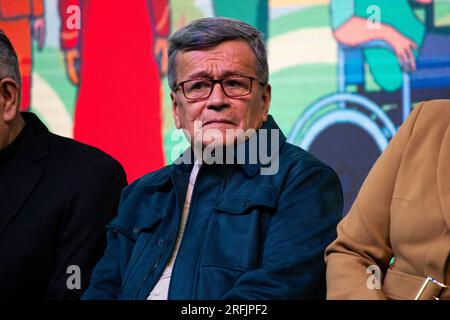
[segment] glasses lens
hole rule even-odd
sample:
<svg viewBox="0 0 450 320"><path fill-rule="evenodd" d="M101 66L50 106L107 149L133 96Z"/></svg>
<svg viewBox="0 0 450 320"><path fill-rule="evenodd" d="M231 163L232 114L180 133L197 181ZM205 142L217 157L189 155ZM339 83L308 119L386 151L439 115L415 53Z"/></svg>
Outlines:
<svg viewBox="0 0 450 320"><path fill-rule="evenodd" d="M199 99L207 97L210 94L212 83L210 80L192 80L184 83L184 93L187 99Z"/></svg>
<svg viewBox="0 0 450 320"><path fill-rule="evenodd" d="M231 77L223 80L223 87L225 92L228 96L233 97L241 96L249 94L251 90L251 80L250 78L242 77Z"/></svg>
<svg viewBox="0 0 450 320"><path fill-rule="evenodd" d="M223 89L225 93L228 97L237 97L246 95L251 92L251 86L252 82L251 78L245 77L230 77L220 80L199 79L187 81L183 83L183 88L184 94L187 99L200 99L207 98L211 94L212 90L213 83L217 82L221 82Z"/></svg>

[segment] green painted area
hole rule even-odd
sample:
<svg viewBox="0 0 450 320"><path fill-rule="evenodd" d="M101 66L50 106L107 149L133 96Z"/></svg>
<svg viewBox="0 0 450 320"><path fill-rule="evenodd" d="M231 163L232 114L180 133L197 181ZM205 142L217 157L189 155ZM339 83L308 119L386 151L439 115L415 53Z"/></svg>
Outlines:
<svg viewBox="0 0 450 320"><path fill-rule="evenodd" d="M161 78L161 82L163 86L162 108L162 116L161 116L163 123L163 130L166 131L166 129L170 130L174 127L174 123L172 113L172 111L170 93L170 89L168 84L167 77Z"/></svg>
<svg viewBox="0 0 450 320"><path fill-rule="evenodd" d="M380 86L376 83L369 68L368 64L366 64L364 65L365 73L365 87L367 91L378 91L382 90Z"/></svg>
<svg viewBox="0 0 450 320"><path fill-rule="evenodd" d="M161 117L163 122L163 140L164 150L166 162L168 164L172 162L171 159L172 148L180 141L172 141L172 134L176 129L174 124L174 120L172 115L172 111L170 94L170 90L166 76L161 80L163 84L163 90L164 94L163 98L162 115Z"/></svg>
<svg viewBox="0 0 450 320"><path fill-rule="evenodd" d="M304 28L310 28L323 27L330 26L329 9L328 5L318 5L297 10L289 14L281 16L270 21L269 26L269 37L275 37L284 33L285 33Z"/></svg>
<svg viewBox="0 0 450 320"><path fill-rule="evenodd" d="M434 6L435 18L437 20L439 20L447 16L447 18L450 14L450 2L449 2L445 0L435 0ZM439 25L440 25L440 23L436 23Z"/></svg>
<svg viewBox="0 0 450 320"><path fill-rule="evenodd" d="M336 91L336 66L332 64L313 64L309 65L300 65L285 69L272 74L270 80L272 87L272 100L270 110L270 114L272 114L285 135L288 135L295 120L300 116L304 109L318 99L318 98Z"/></svg>
<svg viewBox="0 0 450 320"><path fill-rule="evenodd" d="M64 55L59 49L53 48L44 48L41 52L34 46L33 57L33 72L37 73L42 78L51 86L54 91L61 99L69 114L73 116L75 101L76 101L77 87L71 83L67 76L65 69Z"/></svg>
<svg viewBox="0 0 450 320"><path fill-rule="evenodd" d="M440 27L446 27L446 33L450 35L450 2L441 0L435 0L435 26Z"/></svg>
<svg viewBox="0 0 450 320"><path fill-rule="evenodd" d="M288 32L303 28L325 27L330 26L329 7L328 5L316 5L314 6L299 9L289 14L278 17L270 21L269 26L269 36L274 37L282 34ZM435 24L438 26L450 26L450 2L446 0L435 0ZM424 15L419 9L416 14L420 15Z"/></svg>

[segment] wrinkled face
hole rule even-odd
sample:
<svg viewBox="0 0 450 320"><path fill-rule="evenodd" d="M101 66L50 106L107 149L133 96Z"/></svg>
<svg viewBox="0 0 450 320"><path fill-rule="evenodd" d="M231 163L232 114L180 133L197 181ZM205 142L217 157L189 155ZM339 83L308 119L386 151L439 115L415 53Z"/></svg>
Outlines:
<svg viewBox="0 0 450 320"><path fill-rule="evenodd" d="M223 91L219 83L214 84L210 97L204 99L190 100L184 96L181 87L171 94L173 115L177 129L185 129L191 138L191 145L193 140L202 141L202 145L231 143L237 138L229 133L241 128L244 132L248 129L258 129L267 118L271 95L270 85L261 86L256 71L256 56L246 42L237 40L224 42L212 48L182 52L178 53L175 60L176 68L176 78L177 84L183 81L194 79L220 79L235 76L245 76L257 78L252 83L251 92L247 95L235 98L228 97ZM194 131L194 121L198 125Z"/></svg>

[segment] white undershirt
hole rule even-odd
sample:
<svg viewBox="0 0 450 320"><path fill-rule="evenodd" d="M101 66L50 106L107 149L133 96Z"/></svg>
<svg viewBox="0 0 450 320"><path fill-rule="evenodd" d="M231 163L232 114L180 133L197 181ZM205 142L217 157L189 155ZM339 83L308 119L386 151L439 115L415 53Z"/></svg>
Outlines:
<svg viewBox="0 0 450 320"><path fill-rule="evenodd" d="M189 210L192 193L196 178L201 165L201 163L196 162L194 165L190 175L188 187L185 200L177 238L173 253L169 261L164 270L162 275L147 298L147 300L167 300L170 281L173 267L184 232Z"/></svg>

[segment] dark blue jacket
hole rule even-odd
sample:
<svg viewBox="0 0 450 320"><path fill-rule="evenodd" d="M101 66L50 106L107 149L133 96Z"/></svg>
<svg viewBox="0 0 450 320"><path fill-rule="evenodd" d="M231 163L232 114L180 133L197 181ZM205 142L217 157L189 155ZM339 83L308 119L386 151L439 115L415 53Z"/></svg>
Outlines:
<svg viewBox="0 0 450 320"><path fill-rule="evenodd" d="M324 250L336 237L336 228L341 216L343 198L340 183L334 171L305 151L288 143L280 130L279 153L268 151L279 158L279 171L274 175L263 175L259 173L263 165L259 160L256 164L202 164L196 180L184 234L173 269L168 299L324 299L326 292ZM173 251L176 239L192 165L183 163L170 165L143 177L126 188L122 194L118 216L107 227L108 245L104 255L94 270L90 286L82 298L87 299L146 299L161 275ZM279 129L272 117L261 128L268 129Z"/></svg>

